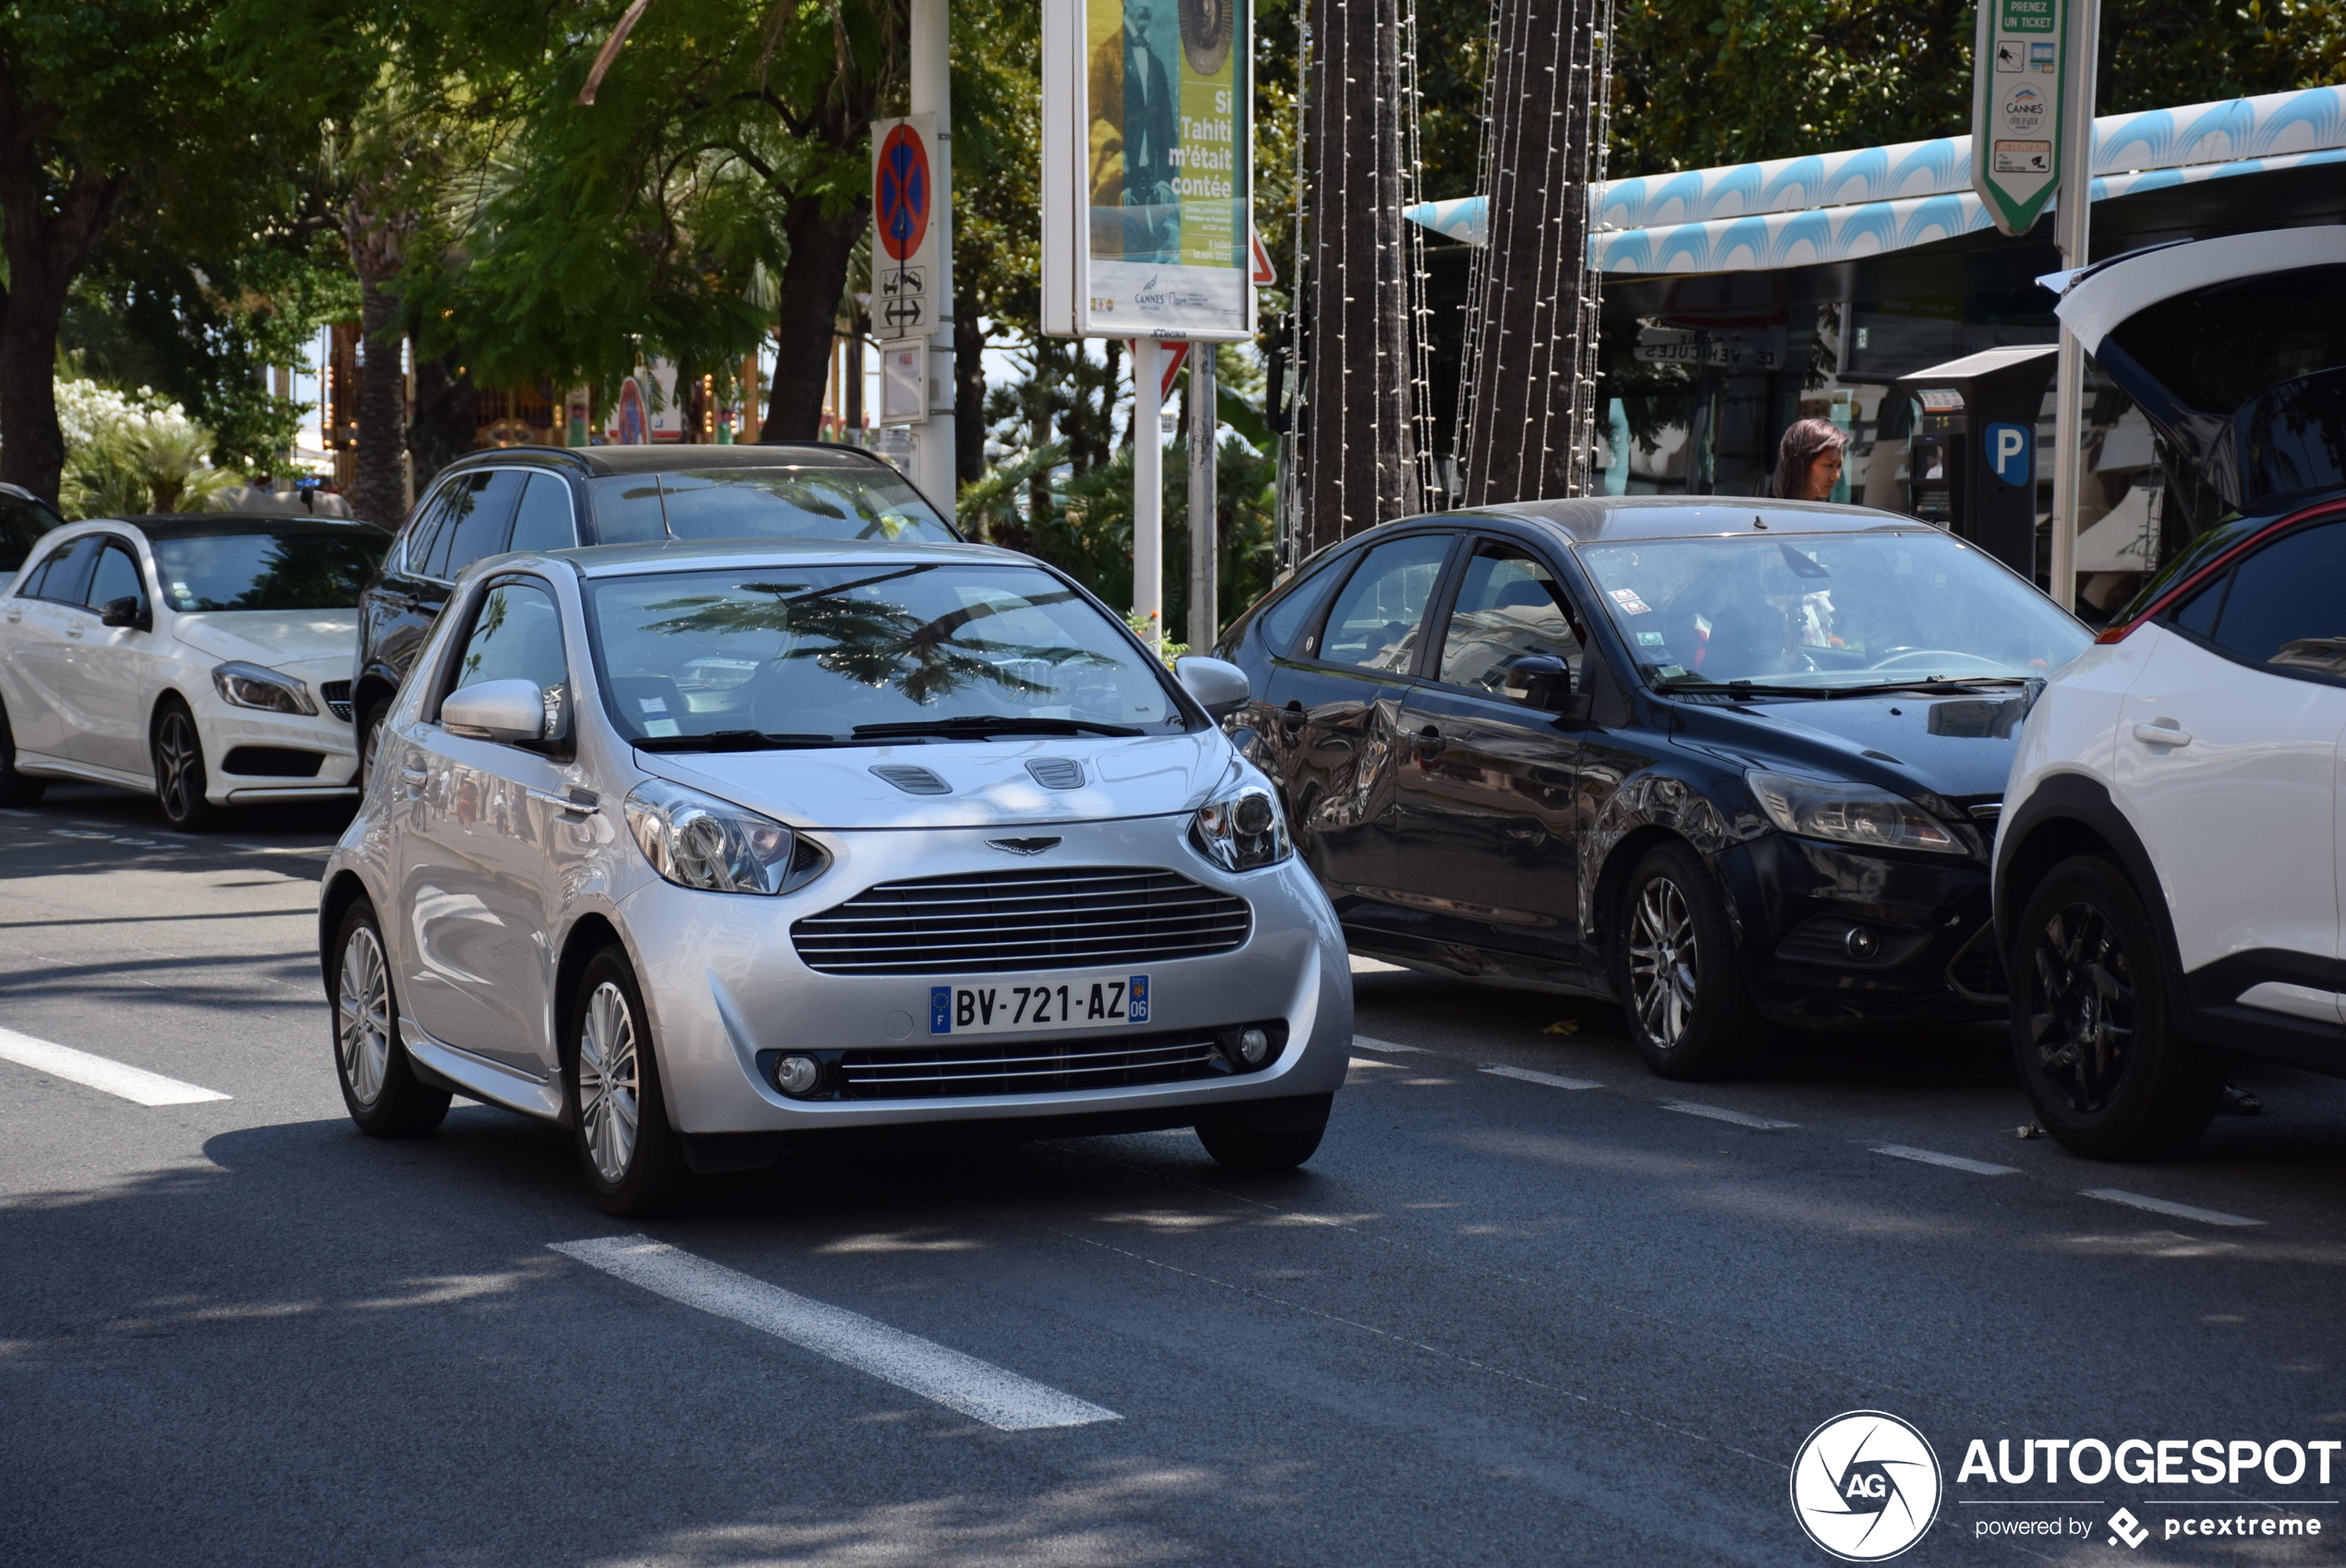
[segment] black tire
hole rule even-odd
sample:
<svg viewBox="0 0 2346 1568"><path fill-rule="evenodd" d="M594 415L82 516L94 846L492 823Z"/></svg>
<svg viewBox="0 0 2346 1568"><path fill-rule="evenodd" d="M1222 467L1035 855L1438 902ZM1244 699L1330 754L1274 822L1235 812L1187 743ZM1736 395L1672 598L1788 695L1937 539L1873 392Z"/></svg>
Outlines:
<svg viewBox="0 0 2346 1568"><path fill-rule="evenodd" d="M357 779L362 799L370 787L381 732L392 706L392 699L384 698L370 703L359 715L357 734L359 768Z"/></svg>
<svg viewBox="0 0 2346 1568"><path fill-rule="evenodd" d="M395 993L379 919L370 902L361 897L344 913L329 959L328 987L333 1008L333 1034L337 1078L349 1116L362 1132L377 1138L411 1138L429 1133L441 1124L450 1107L451 1094L419 1081L401 1038Z"/></svg>
<svg viewBox="0 0 2346 1568"><path fill-rule="evenodd" d="M1658 845L1642 856L1625 885L1614 920L1611 946L1614 984L1633 1043L1652 1072L1670 1080L1697 1080L1722 1077L1748 1064L1768 1036L1767 1027L1751 1003L1723 895L1710 871L1687 845L1674 842Z"/></svg>
<svg viewBox="0 0 2346 1568"><path fill-rule="evenodd" d="M200 732L190 710L177 697L167 697L159 705L151 734L151 750L156 795L163 816L173 828L185 832L204 832L220 826L225 813L207 801L208 777L203 757Z"/></svg>
<svg viewBox="0 0 2346 1568"><path fill-rule="evenodd" d="M2040 1126L2071 1152L2098 1160L2149 1159L2180 1152L2201 1136L2220 1104L2224 1080L2219 1055L2179 1032L2172 988L2157 927L2138 890L2122 869L2099 856L2079 856L2059 863L2030 896L2018 923L2010 961L2015 1062Z"/></svg>
<svg viewBox="0 0 2346 1568"><path fill-rule="evenodd" d="M607 1212L627 1218L669 1212L688 1201L695 1187L680 1136L669 1122L647 1009L624 949L614 945L601 949L586 963L569 1001L565 1079L571 1123L582 1169L597 1200Z"/></svg>
<svg viewBox="0 0 2346 1568"><path fill-rule="evenodd" d="M46 780L19 774L15 767L16 751L5 707L0 705L0 807L28 807L38 803L45 791Z"/></svg>
<svg viewBox="0 0 2346 1568"><path fill-rule="evenodd" d="M1307 1162L1322 1141L1324 1129L1269 1130L1226 1127L1199 1126L1194 1130L1206 1151L1219 1164L1234 1169L1255 1172L1278 1172L1295 1169Z"/></svg>

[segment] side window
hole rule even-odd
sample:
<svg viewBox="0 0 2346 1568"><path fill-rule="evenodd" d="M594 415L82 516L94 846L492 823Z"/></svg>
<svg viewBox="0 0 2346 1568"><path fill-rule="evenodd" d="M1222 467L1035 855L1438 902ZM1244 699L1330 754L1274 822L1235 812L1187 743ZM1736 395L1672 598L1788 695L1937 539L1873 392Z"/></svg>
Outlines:
<svg viewBox="0 0 2346 1568"><path fill-rule="evenodd" d="M35 509L9 500L0 500L0 573L13 573L21 569L29 554L50 525L50 519Z"/></svg>
<svg viewBox="0 0 2346 1568"><path fill-rule="evenodd" d="M1578 675L1582 647L1564 591L1545 564L1513 546L1484 542L1466 566L1445 630L1438 678L1443 682L1502 695L1506 671L1525 657L1544 656L1561 659Z"/></svg>
<svg viewBox="0 0 2346 1568"><path fill-rule="evenodd" d="M1275 655L1286 656L1294 650L1295 641L1311 620L1312 612L1325 600L1329 588L1339 574L1336 562L1330 562L1300 583L1264 612L1261 621L1261 633L1264 644Z"/></svg>
<svg viewBox="0 0 2346 1568"><path fill-rule="evenodd" d="M597 544L657 541L670 537L659 478L652 475L630 476L595 480L590 488Z"/></svg>
<svg viewBox="0 0 2346 1568"><path fill-rule="evenodd" d="M453 579L478 559L504 552L525 475L513 470L490 470L466 475L452 492L449 520L434 553L435 577Z"/></svg>
<svg viewBox="0 0 2346 1568"><path fill-rule="evenodd" d="M92 534L74 540L52 555L32 591L33 597L78 606L83 604L102 537Z"/></svg>
<svg viewBox="0 0 2346 1568"><path fill-rule="evenodd" d="M542 689L565 687L567 676L559 611L548 588L522 579L497 583L483 596L456 664L451 692L491 681L526 679Z"/></svg>
<svg viewBox="0 0 2346 1568"><path fill-rule="evenodd" d="M529 475L518 506L508 549L514 551L548 550L574 548L578 542L574 520L568 483L553 475L540 473Z"/></svg>
<svg viewBox="0 0 2346 1568"><path fill-rule="evenodd" d="M428 575L430 557L440 542L453 494L460 479L444 482L428 495L408 525L406 540L400 554L404 571L417 575Z"/></svg>
<svg viewBox="0 0 2346 1568"><path fill-rule="evenodd" d="M134 597L144 607L147 601L143 574L133 553L120 540L107 539L100 555L91 585L82 600L90 609L101 610L112 600L122 597Z"/></svg>
<svg viewBox="0 0 2346 1568"><path fill-rule="evenodd" d="M2213 640L2220 649L2245 663L2279 665L2338 674L2346 659L2346 524L2332 523L2295 531L2243 560L2232 570L2231 589L2217 619Z"/></svg>
<svg viewBox="0 0 2346 1568"><path fill-rule="evenodd" d="M1452 536L1437 534L1405 537L1370 549L1336 597L1320 639L1319 657L1328 662L1383 671L1407 672L1413 663L1425 612L1451 544Z"/></svg>
<svg viewBox="0 0 2346 1568"><path fill-rule="evenodd" d="M2202 637L2212 637L2218 615L2223 605L2226 591L2232 576L2227 571L2204 585L2170 613L2167 619L2177 628Z"/></svg>

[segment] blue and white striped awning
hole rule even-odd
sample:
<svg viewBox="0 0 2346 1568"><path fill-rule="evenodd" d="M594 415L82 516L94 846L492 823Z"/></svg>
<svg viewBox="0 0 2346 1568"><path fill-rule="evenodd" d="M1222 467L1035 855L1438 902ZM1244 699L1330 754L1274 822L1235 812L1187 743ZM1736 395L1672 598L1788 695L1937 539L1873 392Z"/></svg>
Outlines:
<svg viewBox="0 0 2346 1568"><path fill-rule="evenodd" d="M1993 227L1983 203L1970 189L1971 138L1967 136L1616 181L1598 187L1598 231L1591 238L1592 260L1605 272L1634 274L1764 270L1833 262L1911 247ZM2346 86L2321 88L2097 119L2092 199L2299 165L2346 162ZM1487 211L1483 197L1414 206L1407 215L1419 223L1472 245L1485 242Z"/></svg>

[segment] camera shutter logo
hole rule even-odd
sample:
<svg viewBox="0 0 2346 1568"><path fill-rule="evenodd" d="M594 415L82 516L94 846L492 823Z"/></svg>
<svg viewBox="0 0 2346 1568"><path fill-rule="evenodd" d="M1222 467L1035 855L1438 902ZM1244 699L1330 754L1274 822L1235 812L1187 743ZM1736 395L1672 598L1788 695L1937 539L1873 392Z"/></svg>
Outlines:
<svg viewBox="0 0 2346 1568"><path fill-rule="evenodd" d="M1875 1562L1896 1557L1920 1539L1935 1520L1943 1494L1942 1474L1933 1449L1916 1428L1896 1417L1876 1411L1854 1411L1828 1420L1808 1437L1795 1458L1790 1485L1795 1515L1807 1534L1823 1551L1846 1562Z"/></svg>

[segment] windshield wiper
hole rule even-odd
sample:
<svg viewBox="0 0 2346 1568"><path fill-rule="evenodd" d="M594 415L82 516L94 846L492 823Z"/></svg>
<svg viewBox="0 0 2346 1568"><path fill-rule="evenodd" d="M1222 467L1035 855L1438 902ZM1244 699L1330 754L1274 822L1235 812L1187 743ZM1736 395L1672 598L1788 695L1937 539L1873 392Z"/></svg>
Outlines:
<svg viewBox="0 0 2346 1568"><path fill-rule="evenodd" d="M1832 689L1810 686L1760 683L1742 681L1720 682L1702 677L1681 677L1655 682L1655 689L1672 694L1723 694L1730 697L1772 696L1820 697L1832 694Z"/></svg>
<svg viewBox="0 0 2346 1568"><path fill-rule="evenodd" d="M1879 693L1902 692L1922 692L1943 693L1983 686L2026 685L2038 678L2016 676L1945 676L1902 681L1892 681L1821 689L1818 694L1829 698L1838 698Z"/></svg>
<svg viewBox="0 0 2346 1568"><path fill-rule="evenodd" d="M975 715L927 720L855 726L853 732L860 740L933 736L946 738L986 738L997 735L1037 734L1069 736L1083 734L1126 737L1144 734L1139 728L1082 719L1001 715Z"/></svg>
<svg viewBox="0 0 2346 1568"><path fill-rule="evenodd" d="M853 744L826 733L774 733L745 730L728 730L701 734L636 738L632 743L636 750L658 753L756 751Z"/></svg>

